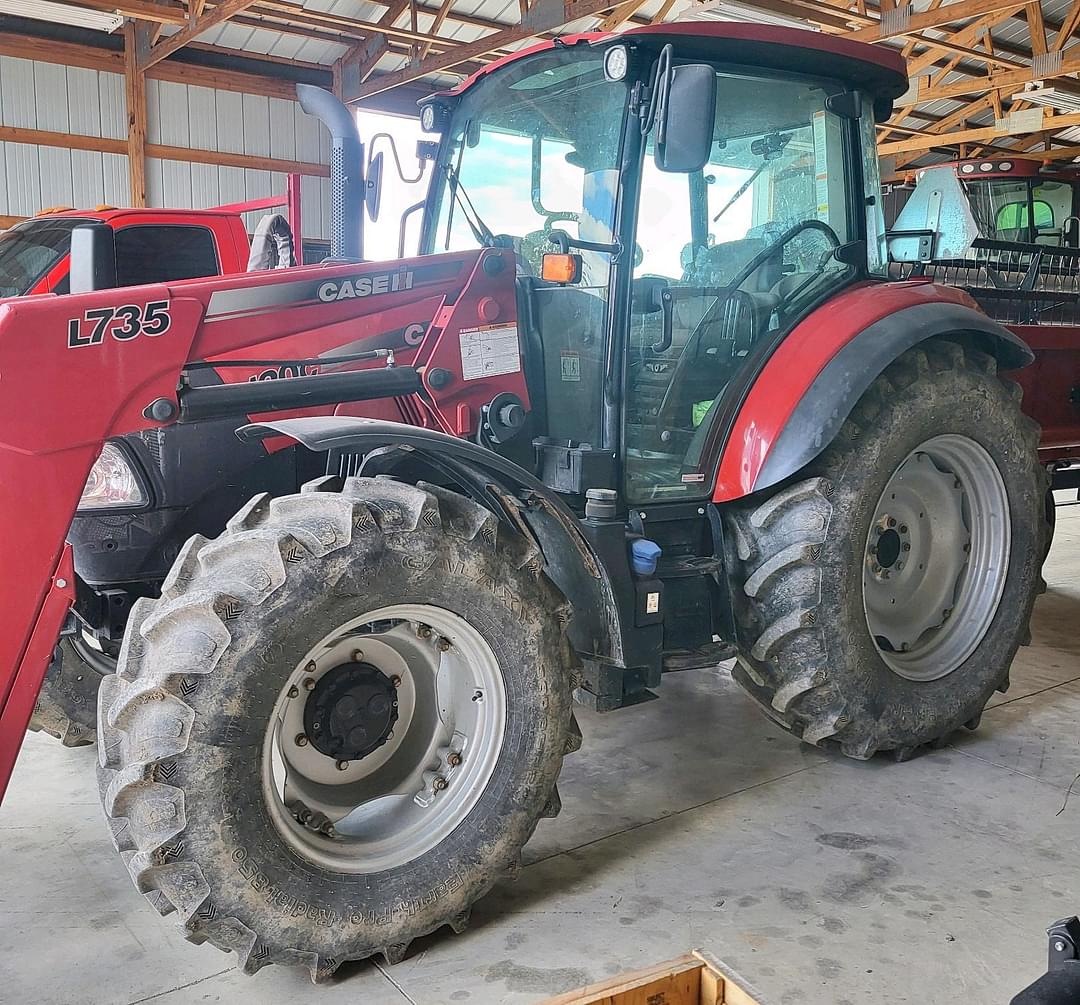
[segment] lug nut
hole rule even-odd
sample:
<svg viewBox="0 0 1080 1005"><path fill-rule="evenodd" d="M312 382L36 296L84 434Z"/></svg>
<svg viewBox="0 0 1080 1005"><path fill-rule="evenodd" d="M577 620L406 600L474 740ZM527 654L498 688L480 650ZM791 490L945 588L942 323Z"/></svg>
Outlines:
<svg viewBox="0 0 1080 1005"><path fill-rule="evenodd" d="M433 780L432 784L435 791L445 790L449 783L441 776L436 776Z"/></svg>
<svg viewBox="0 0 1080 1005"><path fill-rule="evenodd" d="M291 685L288 691L288 696L290 699L298 697L299 691L296 685Z"/></svg>
<svg viewBox="0 0 1080 1005"><path fill-rule="evenodd" d="M460 754L461 753L453 752L447 756L447 762L450 767L458 767L462 762L462 758Z"/></svg>
<svg viewBox="0 0 1080 1005"><path fill-rule="evenodd" d="M399 675L393 675L390 679L391 684L395 689L401 687L402 680Z"/></svg>
<svg viewBox="0 0 1080 1005"><path fill-rule="evenodd" d="M336 766L339 771L344 771L348 769L349 765L349 761L342 759L336 762Z"/></svg>
<svg viewBox="0 0 1080 1005"><path fill-rule="evenodd" d="M899 528L900 533L904 534L908 534L908 528L906 524L901 524Z"/></svg>
<svg viewBox="0 0 1080 1005"><path fill-rule="evenodd" d="M317 669L317 664L313 661L309 661L305 667L305 672L310 673L315 673Z"/></svg>
<svg viewBox="0 0 1080 1005"><path fill-rule="evenodd" d="M321 825L320 830L323 834L329 837L334 837L336 832L332 823L333 822L327 821Z"/></svg>
<svg viewBox="0 0 1080 1005"><path fill-rule="evenodd" d="M902 550L906 552L911 550L911 546L910 543L905 542L902 546Z"/></svg>
<svg viewBox="0 0 1080 1005"><path fill-rule="evenodd" d="M433 633L429 626L420 624L417 628L417 634L420 639L429 639Z"/></svg>
<svg viewBox="0 0 1080 1005"><path fill-rule="evenodd" d="M296 736L294 741L296 745L301 747L306 746L309 742L308 738L305 734L301 733Z"/></svg>
<svg viewBox="0 0 1080 1005"><path fill-rule="evenodd" d="M361 662L363 659L363 651L359 649L353 651L350 659L354 662Z"/></svg>
<svg viewBox="0 0 1080 1005"><path fill-rule="evenodd" d="M309 677L304 679L303 685L305 689L310 691L314 688L316 683L314 678Z"/></svg>
<svg viewBox="0 0 1080 1005"><path fill-rule="evenodd" d="M447 638L441 637L438 642L438 649L443 652L448 651L451 647L451 643Z"/></svg>
<svg viewBox="0 0 1080 1005"><path fill-rule="evenodd" d="M897 570L898 571L902 570L904 566L903 562L897 562L896 566Z"/></svg>
<svg viewBox="0 0 1080 1005"><path fill-rule="evenodd" d="M897 523L896 518L889 517L887 523L889 528L895 528Z"/></svg>

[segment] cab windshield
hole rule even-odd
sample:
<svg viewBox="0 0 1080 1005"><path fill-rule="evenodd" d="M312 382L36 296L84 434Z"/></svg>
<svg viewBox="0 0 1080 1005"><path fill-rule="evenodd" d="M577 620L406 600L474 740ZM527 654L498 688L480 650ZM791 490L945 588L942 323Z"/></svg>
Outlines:
<svg viewBox="0 0 1080 1005"><path fill-rule="evenodd" d="M430 252L462 250L479 246L487 239L484 230L513 246L523 270L536 276L552 228L594 243L611 243L626 85L605 80L600 56L583 55L579 49L555 49L501 69L465 95L456 109L448 141L444 143L437 168L434 219L429 236ZM587 263L584 277L585 285L606 285L607 255Z"/></svg>
<svg viewBox="0 0 1080 1005"><path fill-rule="evenodd" d="M87 221L83 219L66 217L35 220L21 224L0 234L0 298L25 295L69 252L72 228Z"/></svg>

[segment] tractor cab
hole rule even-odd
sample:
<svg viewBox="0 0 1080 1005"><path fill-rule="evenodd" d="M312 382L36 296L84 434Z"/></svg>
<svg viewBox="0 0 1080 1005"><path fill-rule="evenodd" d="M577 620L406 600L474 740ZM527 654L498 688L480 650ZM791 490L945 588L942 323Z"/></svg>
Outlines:
<svg viewBox="0 0 1080 1005"><path fill-rule="evenodd" d="M874 126L905 84L900 63L892 54L804 33L729 24L676 24L631 30L619 36L569 36L492 65L454 90L434 95L421 106L421 125L442 135L423 229L422 252L432 254L482 246L514 249L522 339L531 400L529 433L514 446L502 428L493 435L508 450L528 455L534 442L545 483L570 495L601 486L620 490L630 505L708 498L734 412L771 351L800 320L842 288L886 269ZM493 321L490 366L517 366L513 351L503 356Z"/></svg>

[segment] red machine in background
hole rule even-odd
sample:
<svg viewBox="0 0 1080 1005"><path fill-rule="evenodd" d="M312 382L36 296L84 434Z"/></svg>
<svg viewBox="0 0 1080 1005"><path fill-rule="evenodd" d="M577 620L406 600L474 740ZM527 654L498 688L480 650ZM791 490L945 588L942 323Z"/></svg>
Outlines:
<svg viewBox="0 0 1080 1005"><path fill-rule="evenodd" d="M896 275L927 278L966 290L989 316L1005 324L1028 344L1035 356L1033 364L1013 376L1024 391L1024 409L1041 427L1040 458L1051 471L1055 488L1080 488L1080 177L1074 169L1046 170L1036 161L995 157L955 162L922 170L913 189L901 188L885 199L895 218L890 221L890 251Z"/></svg>

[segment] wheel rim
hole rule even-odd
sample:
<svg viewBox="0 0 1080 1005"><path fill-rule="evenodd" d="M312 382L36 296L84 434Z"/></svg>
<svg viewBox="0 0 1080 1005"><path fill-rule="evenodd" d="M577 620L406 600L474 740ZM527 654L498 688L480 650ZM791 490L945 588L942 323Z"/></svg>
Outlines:
<svg viewBox="0 0 1080 1005"><path fill-rule="evenodd" d="M1001 473L988 452L974 440L954 433L930 438L909 454L891 477L878 502L867 540L863 570L863 598L868 627L883 661L897 674L912 681L934 681L953 672L971 655L985 635L998 608L1007 575L1011 544L1008 496Z"/></svg>
<svg viewBox="0 0 1080 1005"><path fill-rule="evenodd" d="M296 851L320 866L340 872L373 873L409 863L440 843L461 823L482 796L501 753L505 727L506 694L496 655L478 631L456 614L430 605L397 605L372 612L340 626L309 650L279 694L265 737L261 758L264 796L279 833Z"/></svg>

